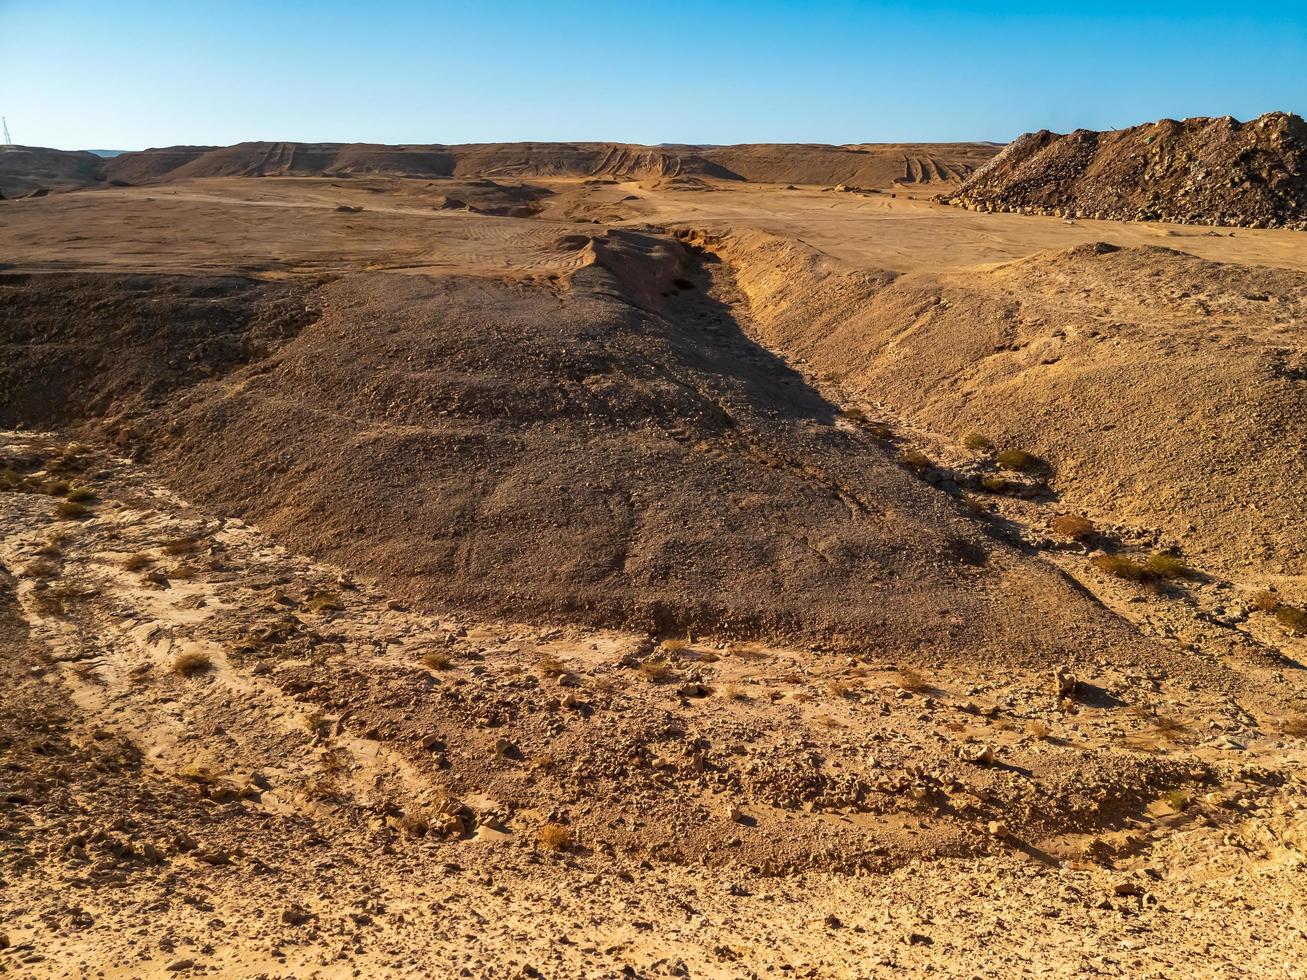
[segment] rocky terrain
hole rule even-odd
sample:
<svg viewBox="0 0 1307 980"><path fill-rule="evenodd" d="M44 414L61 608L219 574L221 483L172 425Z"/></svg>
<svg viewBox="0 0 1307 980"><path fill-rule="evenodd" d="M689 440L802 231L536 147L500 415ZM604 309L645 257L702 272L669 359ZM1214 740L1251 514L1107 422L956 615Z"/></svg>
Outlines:
<svg viewBox="0 0 1307 980"><path fill-rule="evenodd" d="M1080 130L1065 135L1042 131L1020 137L943 199L954 205L987 211L1011 211L1077 218L1099 218L1261 228L1281 227L1307 230L1307 122L1293 113L1269 113L1244 124L1230 117L1169 120L1107 132Z"/></svg>
<svg viewBox="0 0 1307 980"><path fill-rule="evenodd" d="M0 204L0 968L19 976L1084 976L1296 977L1307 932L1307 720L1302 413L1307 262L1299 233L1281 229L1210 235L1157 226L971 212L930 202L903 179L794 187L622 164L607 175L179 177L140 187L110 186Z"/></svg>

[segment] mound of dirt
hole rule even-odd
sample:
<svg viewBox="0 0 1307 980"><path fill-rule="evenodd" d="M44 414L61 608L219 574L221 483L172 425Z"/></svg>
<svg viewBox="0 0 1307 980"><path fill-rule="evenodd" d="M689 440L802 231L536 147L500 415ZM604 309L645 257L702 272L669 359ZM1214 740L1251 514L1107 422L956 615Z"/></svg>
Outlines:
<svg viewBox="0 0 1307 980"><path fill-rule="evenodd" d="M1019 138L944 200L971 209L1127 220L1152 220L1225 226L1307 228L1307 122L1290 113L1270 113L1244 124L1230 117L1165 120L1118 131L1098 132L1080 129L1066 136L1042 130Z"/></svg>
<svg viewBox="0 0 1307 980"><path fill-rule="evenodd" d="M1156 530L1170 543L1219 566L1293 574L1305 572L1300 530L1307 525L1307 445L1299 420L1307 415L1307 277L1300 273L1215 263L1164 248L1119 249L1103 243L1033 256L989 271L899 275L852 269L791 239L744 235L700 241L728 259L749 302L758 338L858 397L891 407L919 426L956 439L977 431L999 446L1023 449L1047 460L1064 501L1108 519Z"/></svg>
<svg viewBox="0 0 1307 980"><path fill-rule="evenodd" d="M40 190L62 190L95 185L104 182L104 160L92 153L83 151L63 151L37 147L17 146L0 146L0 196L11 198L27 195Z"/></svg>
<svg viewBox="0 0 1307 980"><path fill-rule="evenodd" d="M27 423L63 422L74 413L141 450L187 494L253 520L304 551L342 561L415 598L504 617L532 616L673 633L792 636L849 648L912 651L1050 662L1063 650L1094 651L1138 646L1130 632L1045 565L1024 558L946 493L932 489L895 463L893 447L856 428L836 424L839 412L791 369L751 341L710 289L710 275L670 239L612 232L595 240L573 235L556 246L577 253L577 269L558 288L454 277L352 275L300 295L283 284L251 284L51 275L7 281L5 325L24 324L7 342L16 397ZM288 335L269 353L260 347L270 332ZM76 319L60 315L62 296L82 312ZM41 405L65 407L58 418L41 418ZM245 319L230 324L227 311L239 301ZM149 301L130 295L149 286Z"/></svg>

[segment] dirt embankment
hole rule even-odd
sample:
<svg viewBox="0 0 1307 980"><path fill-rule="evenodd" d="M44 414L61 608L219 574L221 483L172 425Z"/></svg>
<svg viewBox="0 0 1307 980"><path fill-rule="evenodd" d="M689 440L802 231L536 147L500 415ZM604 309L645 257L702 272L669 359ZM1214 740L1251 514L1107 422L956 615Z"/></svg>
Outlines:
<svg viewBox="0 0 1307 980"><path fill-rule="evenodd" d="M957 499L923 484L896 463L892 446L839 418L838 410L787 366L747 337L726 306L711 265L697 265L671 240L612 232L602 239L565 238L557 247L591 254L578 271L551 288L475 279L355 274L299 295L280 285L253 287L243 302L249 339L231 340L221 317L205 328L214 300L195 290L158 291L171 321L196 327L163 334L150 328L155 311L112 298L82 305L80 342L70 345L60 318L5 317L26 324L12 343L15 385L66 393L58 418L40 416L40 394L17 395L28 424L84 419L147 453L182 493L258 522L304 552L334 558L385 581L393 591L490 615L619 624L660 632L801 637L840 646L1051 663L1067 650L1145 649L1128 629L1045 566L1003 543ZM120 290L111 277L44 276L7 284L10 309L53 302L80 289ZM201 370L215 344L223 356L210 379ZM270 352L256 342L271 329L280 339Z"/></svg>
<svg viewBox="0 0 1307 980"><path fill-rule="evenodd" d="M1022 136L945 198L949 203L974 209L1127 220L1155 220L1225 226L1307 228L1307 122L1291 113L1270 113L1244 124L1228 117L1167 120L1111 132L1081 130L1065 135L1042 131Z"/></svg>
<svg viewBox="0 0 1307 980"><path fill-rule="evenodd" d="M877 402L928 430L959 442L970 433L980 433L999 448L1020 448L1046 460L1065 506L1161 532L1163 542L1220 566L1271 575L1304 573L1301 530L1307 523L1307 447L1299 420L1307 415L1307 278L1299 273L1212 263L1171 249L1088 246L1037 255L984 272L901 275L854 270L795 241L758 235L697 240L727 259L748 302L758 339L873 407Z"/></svg>

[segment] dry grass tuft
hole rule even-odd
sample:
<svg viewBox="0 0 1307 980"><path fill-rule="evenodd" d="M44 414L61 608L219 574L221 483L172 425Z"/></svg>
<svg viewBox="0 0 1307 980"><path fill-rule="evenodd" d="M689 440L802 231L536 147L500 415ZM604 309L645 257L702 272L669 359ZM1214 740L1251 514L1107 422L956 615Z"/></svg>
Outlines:
<svg viewBox="0 0 1307 980"><path fill-rule="evenodd" d="M1105 555L1094 557L1092 564L1097 569L1115 577L1134 582L1144 582L1148 577L1148 572L1144 566L1130 559L1117 555Z"/></svg>
<svg viewBox="0 0 1307 980"><path fill-rule="evenodd" d="M62 518L69 519L79 519L89 515L89 509L83 504L73 501L64 500L59 503L56 508L56 515Z"/></svg>
<svg viewBox="0 0 1307 980"><path fill-rule="evenodd" d="M746 701L748 698L744 691L738 686L733 684L724 686L721 690L722 695L729 700L738 701Z"/></svg>
<svg viewBox="0 0 1307 980"><path fill-rule="evenodd" d="M928 679L918 671L911 668L902 668L896 671L896 683L902 689L916 694L929 689L931 685Z"/></svg>
<svg viewBox="0 0 1307 980"><path fill-rule="evenodd" d="M1307 714L1299 714L1285 720L1281 728L1282 734L1300 738L1307 738Z"/></svg>
<svg viewBox="0 0 1307 980"><path fill-rule="evenodd" d="M1049 737L1050 731L1048 724L1040 719L1030 719L1025 726L1026 733L1033 738L1041 741L1045 740Z"/></svg>
<svg viewBox="0 0 1307 980"><path fill-rule="evenodd" d="M917 450L909 449L902 452L899 456L899 462L910 471L917 474L925 473L933 467L934 463L928 456Z"/></svg>
<svg viewBox="0 0 1307 980"><path fill-rule="evenodd" d="M542 825L537 834L537 839L540 845L547 850L554 852L564 852L570 850L574 844L571 832L566 826L553 822Z"/></svg>
<svg viewBox="0 0 1307 980"><path fill-rule="evenodd" d="M190 677L209 671L213 665L211 657L202 651L189 651L178 654L173 660L171 668L173 673L185 677Z"/></svg>
<svg viewBox="0 0 1307 980"><path fill-rule="evenodd" d="M198 543L196 538L187 537L167 542L163 547L163 551L170 556L180 556L192 554L196 550Z"/></svg>
<svg viewBox="0 0 1307 980"><path fill-rule="evenodd" d="M154 559L146 554L138 552L129 555L122 560L121 565L126 571L139 571L154 563Z"/></svg>
<svg viewBox="0 0 1307 980"><path fill-rule="evenodd" d="M992 473L982 474L979 481L982 488L992 493L1002 493L1007 491L1010 487L1009 481L1001 475Z"/></svg>
<svg viewBox="0 0 1307 980"><path fill-rule="evenodd" d="M650 659L641 663L638 669L640 674L651 682L662 683L670 680L676 675L666 662L660 659Z"/></svg>
<svg viewBox="0 0 1307 980"><path fill-rule="evenodd" d="M1302 636L1307 635L1307 609L1301 608L1282 603L1274 612L1276 620L1287 630L1295 636Z"/></svg>
<svg viewBox="0 0 1307 980"><path fill-rule="evenodd" d="M1150 576L1167 580L1171 580L1190 577L1194 574L1193 570L1173 554L1166 552L1157 552L1150 556L1143 565L1144 569Z"/></svg>
<svg viewBox="0 0 1307 980"><path fill-rule="evenodd" d="M1071 514L1064 514L1053 520L1051 527L1054 533L1062 537L1076 541L1083 541L1093 537L1097 532L1096 526L1087 518L1081 515Z"/></svg>
<svg viewBox="0 0 1307 980"><path fill-rule="evenodd" d="M57 563L46 558L40 558L31 562L24 568L23 573L26 577L37 579L47 579L57 577L60 573L60 568Z"/></svg>
<svg viewBox="0 0 1307 980"><path fill-rule="evenodd" d="M690 645L689 639L672 638L661 641L660 646L662 650L673 654L682 652L688 649Z"/></svg>
<svg viewBox="0 0 1307 980"><path fill-rule="evenodd" d="M1280 607L1281 602L1278 596L1274 593L1268 590L1263 590L1255 595L1251 600L1251 604L1254 609L1265 612L1274 612Z"/></svg>
<svg viewBox="0 0 1307 980"><path fill-rule="evenodd" d="M70 489L66 494L66 499L71 502L84 503L92 501L96 499L96 493L91 488L83 486L77 486Z"/></svg>
<svg viewBox="0 0 1307 980"><path fill-rule="evenodd" d="M332 592L317 592L307 603L307 608L314 612L342 611L345 607L339 597Z"/></svg>
<svg viewBox="0 0 1307 980"><path fill-rule="evenodd" d="M1020 449L1008 449L998 454L995 460L999 467L1006 470L1018 472L1029 472L1042 468L1043 462L1039 457Z"/></svg>
<svg viewBox="0 0 1307 980"><path fill-rule="evenodd" d="M827 691L832 697L839 698L845 698L852 692L852 688L843 682L838 680L831 680L827 686Z"/></svg>
<svg viewBox="0 0 1307 980"><path fill-rule="evenodd" d="M559 658L552 656L544 656L538 660L536 666L537 670L543 677L554 678L560 677L568 673L567 667Z"/></svg>
<svg viewBox="0 0 1307 980"><path fill-rule="evenodd" d="M967 448L979 452L986 452L994 449L994 443L988 438L982 434L977 432L972 432L963 437L963 445Z"/></svg>
<svg viewBox="0 0 1307 980"><path fill-rule="evenodd" d="M425 654L422 658L422 664L430 670L439 671L449 670L453 665L452 659L444 653L435 651Z"/></svg>

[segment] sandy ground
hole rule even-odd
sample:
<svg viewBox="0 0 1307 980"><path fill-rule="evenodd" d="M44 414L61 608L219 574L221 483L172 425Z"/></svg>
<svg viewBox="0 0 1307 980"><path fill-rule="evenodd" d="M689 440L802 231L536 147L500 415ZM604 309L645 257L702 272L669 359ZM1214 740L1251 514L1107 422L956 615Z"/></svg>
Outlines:
<svg viewBox="0 0 1307 980"><path fill-rule="evenodd" d="M16 976L651 976L748 977L987 976L1302 977L1307 935L1307 693L1301 666L1307 643L1240 598L1256 584L1213 567L1173 588L1144 588L1100 573L1090 548L1049 535L1049 522L1066 508L1053 494L982 498L1024 556L1138 636L1142 645L1078 666L1074 677L958 660L912 664L880 653L500 621L427 604L418 610L353 571L296 553L260 529L198 504L148 466L58 433L0 434L0 673L0 967ZM1302 234L1061 220L957 211L905 194L741 186L691 191L634 182L543 181L536 217L501 217L444 207L454 192L445 182L263 178L59 194L0 206L0 271L229 273L306 283L344 273L465 274L560 291L588 257L558 242L613 226L773 232L862 272L965 272L1088 242L1168 246L1215 262L1307 272ZM925 449L944 463L969 460L957 434L849 384L838 400L892 424L900 450ZM1158 537L1137 518L1115 524L1105 503L1101 522L1130 553L1146 554ZM1286 349L1301 328L1287 303L1255 323ZM473 208L501 200L494 187L457 189ZM1250 315L1221 307L1232 331Z"/></svg>
<svg viewBox="0 0 1307 980"><path fill-rule="evenodd" d="M640 182L545 180L529 182L557 193L543 201L542 219L486 218L457 211L433 210L433 202L445 196L451 182L385 179L334 181L329 178L213 178L147 188L116 188L7 203L0 213L0 262L12 269L133 269L178 272L236 269L257 274L315 274L360 269L499 274L557 273L566 270L546 249L558 236L579 231L582 225L678 225L709 229L755 228L799 239L835 257L865 267L898 271L937 270L992 265L1039 252L1106 240L1122 246L1157 245L1176 248L1210 260L1307 271L1307 253L1300 233L1274 230L1210 230L1192 226L1080 220L1070 224L1054 217L975 213L934 203L923 192L837 193L828 188L716 185L705 191L663 189ZM360 213L337 212L339 205L364 208ZM275 217L260 212L266 208L287 212Z"/></svg>

